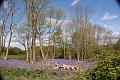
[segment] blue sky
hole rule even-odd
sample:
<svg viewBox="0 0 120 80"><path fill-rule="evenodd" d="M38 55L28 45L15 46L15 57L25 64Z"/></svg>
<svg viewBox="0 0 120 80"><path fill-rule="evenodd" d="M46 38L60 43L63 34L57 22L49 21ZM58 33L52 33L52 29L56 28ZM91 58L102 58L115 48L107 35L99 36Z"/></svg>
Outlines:
<svg viewBox="0 0 120 80"><path fill-rule="evenodd" d="M71 14L72 8L73 7L77 4L79 4L83 6L87 6L92 8L96 11L95 12L92 17L92 19L93 23L102 24L109 27L113 32L117 32L119 31L120 33L120 6L117 5L116 0L51 0L52 5L57 7L62 8L65 10L67 17L68 19ZM22 0L16 0L16 4L19 8L20 6L20 8L17 13L17 15L18 15L22 16L22 18L23 20L21 21L24 21L24 17L22 15L24 15L23 9L24 11L24 5L19 3L22 3Z"/></svg>
<svg viewBox="0 0 120 80"><path fill-rule="evenodd" d="M83 6L87 6L92 8L96 11L95 12L92 18L93 23L102 24L106 26L114 32L120 32L120 8L118 4L117 4L115 0L53 0L53 5L57 6L55 7L60 7L65 9L66 12L69 16L71 13L71 11L72 7L76 5L77 4L79 4Z"/></svg>

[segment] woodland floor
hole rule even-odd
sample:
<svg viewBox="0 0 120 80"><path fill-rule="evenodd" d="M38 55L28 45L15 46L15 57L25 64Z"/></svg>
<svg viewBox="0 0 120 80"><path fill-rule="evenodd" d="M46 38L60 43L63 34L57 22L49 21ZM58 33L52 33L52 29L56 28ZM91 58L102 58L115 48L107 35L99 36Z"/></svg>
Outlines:
<svg viewBox="0 0 120 80"><path fill-rule="evenodd" d="M60 66L66 65L69 66L78 66L85 69L86 70L89 68L93 67L95 64L95 62L83 61L78 61L80 62L73 60L59 59L52 59L42 60L38 62L33 63L35 64L30 64L23 60L11 59L4 60L0 59L0 66L1 66L5 68L9 68L7 69L11 68L15 69L13 68L21 68L33 70L42 71L46 71L51 73L52 72L57 72L59 74L66 74L67 72L67 75L61 76L57 76L53 78L55 79L44 79L47 80L73 80L79 76L75 74L74 71L70 70L66 70L65 68L58 69L60 68L56 69L55 70L56 64ZM28 80L30 79L25 79ZM10 80L12 80L11 78Z"/></svg>
<svg viewBox="0 0 120 80"><path fill-rule="evenodd" d="M93 67L95 64L95 62L83 61L78 61L80 62L73 60L59 59L52 59L42 60L38 62L33 63L35 64L30 64L25 61L21 60L12 59L4 60L0 59L0 65L1 65L5 67L16 67L30 69L35 69L42 68L47 69L48 67L48 70L56 66L56 63L60 65L64 65L63 64L70 66L79 66L86 69L89 68Z"/></svg>

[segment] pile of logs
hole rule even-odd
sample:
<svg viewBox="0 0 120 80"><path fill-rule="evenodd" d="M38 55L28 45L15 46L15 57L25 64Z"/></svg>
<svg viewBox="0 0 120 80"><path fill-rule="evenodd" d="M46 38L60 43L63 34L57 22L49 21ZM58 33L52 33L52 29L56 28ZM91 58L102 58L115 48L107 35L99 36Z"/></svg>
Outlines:
<svg viewBox="0 0 120 80"><path fill-rule="evenodd" d="M53 70L58 71L56 70L61 71L77 71L78 69L78 67L76 66L63 64L55 62L48 62L46 63L45 63L41 65L36 69L39 70L50 70L55 71Z"/></svg>

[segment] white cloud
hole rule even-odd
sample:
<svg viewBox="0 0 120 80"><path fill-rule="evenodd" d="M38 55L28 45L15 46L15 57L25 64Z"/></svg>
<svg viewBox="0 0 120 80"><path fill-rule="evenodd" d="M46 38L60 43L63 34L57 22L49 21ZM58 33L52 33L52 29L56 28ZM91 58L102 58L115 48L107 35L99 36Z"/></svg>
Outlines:
<svg viewBox="0 0 120 80"><path fill-rule="evenodd" d="M71 4L71 6L73 6L77 4L80 0L74 0Z"/></svg>
<svg viewBox="0 0 120 80"><path fill-rule="evenodd" d="M47 23L48 25L51 19L51 24L53 24L53 25L57 23L57 25L60 25L63 21L62 20L58 20L53 18L49 19L51 18L46 18Z"/></svg>
<svg viewBox="0 0 120 80"><path fill-rule="evenodd" d="M113 32L112 35L117 38L118 37L120 36L120 32Z"/></svg>
<svg viewBox="0 0 120 80"><path fill-rule="evenodd" d="M101 19L102 20L110 20L114 19L118 17L117 15L113 15L108 12L106 12Z"/></svg>
<svg viewBox="0 0 120 80"><path fill-rule="evenodd" d="M7 3L9 2L5 1L3 3L5 9L7 9L9 4Z"/></svg>
<svg viewBox="0 0 120 80"><path fill-rule="evenodd" d="M112 26L104 24L103 25L105 28L106 29L108 30L112 28Z"/></svg>
<svg viewBox="0 0 120 80"><path fill-rule="evenodd" d="M120 31L112 31L112 36L114 39L118 39L116 38L120 37ZM103 25L105 28L105 30L112 30L112 26L104 24ZM101 36L105 35L107 34L104 34ZM116 30L117 30L117 29L116 28Z"/></svg>
<svg viewBox="0 0 120 80"><path fill-rule="evenodd" d="M0 24L3 24L3 20L1 18L0 20Z"/></svg>
<svg viewBox="0 0 120 80"><path fill-rule="evenodd" d="M64 25L66 25L72 22L72 21L68 19L62 20L60 20L54 19L52 17L51 22L52 24L56 24L56 21L58 25L62 23L64 23ZM47 23L49 23L50 19L51 18L46 18Z"/></svg>
<svg viewBox="0 0 120 80"><path fill-rule="evenodd" d="M69 25L67 24L72 23L72 20L66 20L68 19L64 20L64 25Z"/></svg>

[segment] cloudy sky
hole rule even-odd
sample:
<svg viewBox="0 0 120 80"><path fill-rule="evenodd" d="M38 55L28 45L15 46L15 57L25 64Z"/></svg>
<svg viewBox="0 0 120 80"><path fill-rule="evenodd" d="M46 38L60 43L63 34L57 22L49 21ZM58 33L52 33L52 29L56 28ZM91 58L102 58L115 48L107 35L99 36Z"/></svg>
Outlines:
<svg viewBox="0 0 120 80"><path fill-rule="evenodd" d="M116 32L120 31L120 6L117 5L116 0L50 0L52 1L52 5L58 7L65 9L66 12L68 17L72 14L71 13L72 7L73 7L77 4L79 4L83 6L87 6L93 8L95 11L94 16L93 14L92 21L95 23L102 24L107 26L108 24L108 28L109 26L111 30L115 32L118 31ZM24 15L23 8L24 10L23 4L20 4L22 0L16 0L16 5L21 8L19 9L18 14L19 15L21 15L23 19L24 19L22 15ZM4 6L7 8L8 3L5 2L6 5Z"/></svg>
<svg viewBox="0 0 120 80"><path fill-rule="evenodd" d="M92 8L96 11L95 12L91 20L92 20L93 23L105 25L107 27L111 30L112 30L114 35L116 35L120 34L120 7L116 2L116 0L52 0L52 5L58 7L65 9L66 12L68 16L67 15L68 19L71 14L71 11L73 7L77 4L79 4L83 6L87 6ZM20 11L24 9L23 4L20 4L20 1L22 0L15 0L17 1L17 5L19 6L21 10L19 10L18 15L19 15L23 14L22 15L25 13L20 13L23 11ZM5 6L7 9L7 2Z"/></svg>
<svg viewBox="0 0 120 80"><path fill-rule="evenodd" d="M52 4L58 7L61 7L65 9L67 14L70 15L71 13L71 11L72 7L76 5L77 4L79 4L83 6L87 6L92 8L96 11L95 12L92 19L93 22L98 24L102 24L107 26L114 32L120 32L120 8L116 2L115 0L52 0L55 2Z"/></svg>

